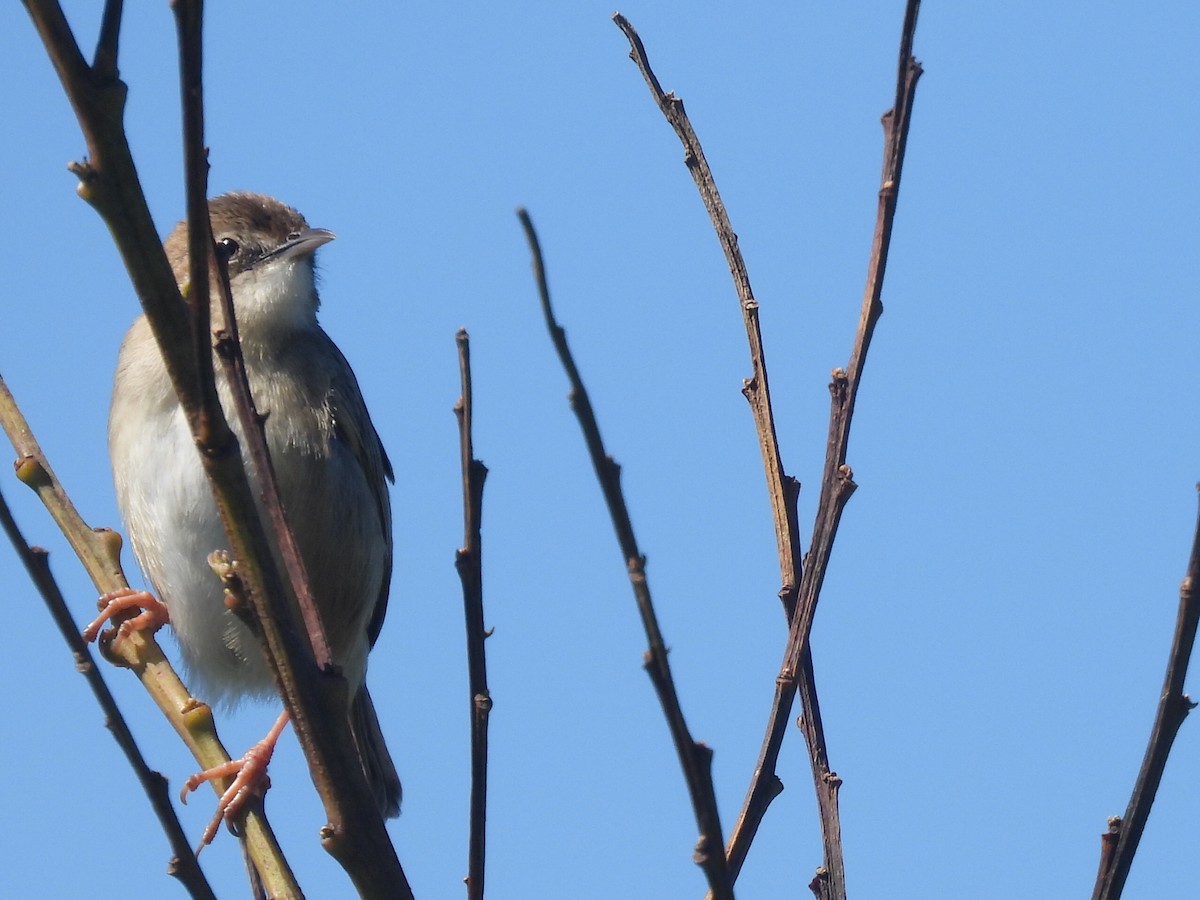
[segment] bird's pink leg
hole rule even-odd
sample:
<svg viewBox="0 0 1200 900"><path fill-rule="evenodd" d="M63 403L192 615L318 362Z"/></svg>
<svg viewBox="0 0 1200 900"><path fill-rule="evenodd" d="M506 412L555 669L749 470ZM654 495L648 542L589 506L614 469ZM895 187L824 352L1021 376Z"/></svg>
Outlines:
<svg viewBox="0 0 1200 900"><path fill-rule="evenodd" d="M98 600L100 615L85 628L82 637L89 643L95 641L102 627L115 615L135 608L140 610L139 614L121 623L118 629L116 639L120 640L134 631L147 630L152 633L169 621L168 608L151 593L126 587L103 595Z"/></svg>
<svg viewBox="0 0 1200 900"><path fill-rule="evenodd" d="M286 709L279 717L266 736L246 752L243 757L192 775L185 783L181 792L181 801L186 804L188 794L204 783L218 778L233 777L232 782L219 798L215 815L203 833L197 854L214 839L222 820L232 823L252 796L263 796L270 784L267 768L278 740L289 719Z"/></svg>

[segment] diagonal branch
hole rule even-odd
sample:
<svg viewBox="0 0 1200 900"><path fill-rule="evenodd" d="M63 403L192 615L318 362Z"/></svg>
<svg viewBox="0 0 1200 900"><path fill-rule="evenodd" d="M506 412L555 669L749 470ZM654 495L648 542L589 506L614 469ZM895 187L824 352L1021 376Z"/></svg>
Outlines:
<svg viewBox="0 0 1200 900"><path fill-rule="evenodd" d="M720 900L732 900L733 884L727 867L719 817L711 775L712 749L693 739L686 724L668 662L668 653L654 609L645 571L645 559L638 547L620 483L620 467L605 450L591 403L567 343L565 332L553 315L540 246L530 216L520 207L517 211L529 244L542 309L551 338L571 385L570 402L578 420L617 535L649 646L644 658L644 664L659 698L683 769L700 835L693 857L703 869L713 895Z"/></svg>
<svg viewBox="0 0 1200 900"><path fill-rule="evenodd" d="M657 104L685 148L685 162L696 183L726 257L739 300L750 351L752 376L744 382L743 392L751 406L759 441L774 522L782 586L778 592L789 622L793 619L802 572L797 508L799 483L785 472L776 434L758 308L738 242L699 140L679 98L664 92L648 61L643 42L628 20L618 14L613 18L631 43L631 56L648 85ZM836 799L836 776L829 767L810 651L805 643L797 684L805 714L804 721L825 838L824 871L834 883L841 883L842 857ZM736 880L763 817L773 799L784 789L773 769L757 766L727 848L730 872Z"/></svg>
<svg viewBox="0 0 1200 900"><path fill-rule="evenodd" d="M168 873L179 880L192 897L198 900L215 900L215 896L199 865L170 799L166 779L147 764L125 719L102 676L70 613L65 600L51 572L46 551L29 545L21 533L2 494L0 494L0 523L42 597L71 652L77 669L87 681L104 715L106 723L148 797L174 854L168 866Z"/></svg>
<svg viewBox="0 0 1200 900"><path fill-rule="evenodd" d="M841 781L830 768L815 688L809 642L812 620L841 513L854 487L845 459L854 402L873 328L882 310L880 298L915 85L920 69L911 54L919 1L909 0L902 32L896 101L892 112L885 116L886 140L880 202L862 313L848 373L835 372L834 401L814 542L801 575L796 525L796 483L784 473L777 446L758 322L758 310L738 245L699 142L678 97L665 93L650 67L643 44L629 21L617 14L614 19L631 43L631 54L661 110L685 147L685 163L693 176L722 245L739 296L750 345L753 375L744 388L755 416L775 521L783 584L780 595L789 616L789 638L782 672L777 682L768 731L728 851L731 872L736 876L768 804L783 789L775 770L794 694L798 689L805 712L800 723L808 746L820 812L825 849L825 863L810 886L818 896L841 897L845 892L837 796Z"/></svg>
<svg viewBox="0 0 1200 900"><path fill-rule="evenodd" d="M792 696L804 670L812 622L844 507L856 486L846 459L854 406L873 330L882 312L881 296L916 85L922 69L911 53L920 0L908 0L901 37L895 100L892 109L882 117L885 133L884 158L876 221L860 319L848 368L834 370L831 391L832 400L826 457L811 548L806 555L796 614L793 618L756 771L774 772L792 706ZM830 771L817 784L827 852L831 838L840 830L836 800L840 780ZM825 870L810 886L819 897L843 897L846 893L841 871ZM807 714L803 721L812 756L816 760L820 737Z"/></svg>
<svg viewBox="0 0 1200 900"><path fill-rule="evenodd" d="M485 641L490 635L484 624L481 529L483 488L488 471L486 466L474 456L472 433L473 423L473 399L469 337L464 328L456 333L461 380L461 396L453 408L459 422L464 511L464 545L455 553L455 566L462 582L467 638L469 685L471 701L471 786L467 889L468 900L482 900L484 895L487 797L488 724L492 701L487 682Z"/></svg>
<svg viewBox="0 0 1200 900"><path fill-rule="evenodd" d="M1198 519L1186 572L1180 588L1180 601L1176 625L1160 699L1146 752L1124 817L1109 819L1109 833L1104 834L1102 859L1092 900L1116 900L1121 896L1136 852L1147 822L1176 734L1188 714L1197 704L1182 691L1200 622L1200 517Z"/></svg>
<svg viewBox="0 0 1200 900"><path fill-rule="evenodd" d="M734 282L748 338L752 369L752 377L744 382L743 392L749 401L756 426L773 515L782 582L780 597L789 616L794 608L801 563L796 508L799 486L795 479L785 473L781 459L772 408L759 317L759 305L753 294L747 270L733 229L699 140L685 112L683 101L674 95L665 93L650 66L644 46L635 29L625 17L617 13L612 18L631 43L631 57L646 81L659 108L680 139L685 151L684 162L693 178L716 231Z"/></svg>
<svg viewBox="0 0 1200 900"><path fill-rule="evenodd" d="M213 489L267 657L329 820L322 832L322 845L339 861L363 894L383 897L408 890L406 879L369 787L350 728L348 684L335 668L293 536L285 520L259 414L253 404L240 351L228 280L222 266L216 267L222 292L225 339L217 341L265 509L275 528L273 546L258 510L242 460L238 438L229 427L216 393L211 347L209 288L210 262L217 259L208 217L207 156L203 135L202 0L174 0L179 46L189 233L189 301L199 404L185 409ZM299 603L308 633L308 643L297 632L288 600L289 587ZM290 565L286 584L274 560L272 545Z"/></svg>
<svg viewBox="0 0 1200 900"><path fill-rule="evenodd" d="M285 518L274 470L267 447L264 427L265 417L258 413L248 383L225 261L214 246L208 212L207 185L208 161L204 138L204 104L202 70L202 2L178 0L172 4L176 17L179 46L188 227L189 281L187 299L191 321L193 352L198 365L197 380L202 402L192 425L203 453L219 454L236 448L237 438L229 429L217 395L213 366L210 291L214 281L209 278L214 262L223 324L217 332L216 348L234 400L236 414L268 521L304 621L317 668L330 671L334 662L293 533Z"/></svg>
<svg viewBox="0 0 1200 900"><path fill-rule="evenodd" d="M92 529L84 522L56 476L4 382L0 378L0 424L17 452L16 476L38 495L101 594L129 587L120 566L121 538L110 529ZM171 667L152 634L135 630L125 639L104 651L116 662L131 669L203 768L213 768L231 759L219 741L210 708L196 703ZM297 896L286 892L296 885L260 804L249 807L243 829L249 850L260 867L267 866L277 875L273 882L282 896ZM215 779L218 795L228 788L231 778Z"/></svg>

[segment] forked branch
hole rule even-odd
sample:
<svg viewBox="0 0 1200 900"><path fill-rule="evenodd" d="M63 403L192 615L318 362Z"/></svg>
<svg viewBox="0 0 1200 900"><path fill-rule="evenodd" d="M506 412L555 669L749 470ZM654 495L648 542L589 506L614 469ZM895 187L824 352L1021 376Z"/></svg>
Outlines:
<svg viewBox="0 0 1200 900"><path fill-rule="evenodd" d="M896 104L885 120L887 136L879 210L862 317L851 361L852 379L835 372L835 403L814 543L821 540L821 553L807 557L808 567L801 573L796 507L798 484L784 472L778 448L758 319L758 309L736 238L702 149L680 99L664 92L649 63L644 46L630 22L618 14L613 19L631 42L631 54L662 113L685 147L685 162L696 183L724 251L739 298L750 347L752 375L743 388L754 414L775 522L782 581L780 595L789 618L789 638L783 671L777 684L768 733L729 846L729 868L735 879L767 807L782 789L775 768L795 690L800 692L804 714L801 721L809 751L820 812L825 848L824 863L810 887L818 896L841 897L845 892L837 798L841 781L830 768L815 686L808 639L816 603L840 513L854 486L844 462L854 398L873 327L882 309L879 299L916 78L920 70L910 55L919 3L908 4L902 36Z"/></svg>

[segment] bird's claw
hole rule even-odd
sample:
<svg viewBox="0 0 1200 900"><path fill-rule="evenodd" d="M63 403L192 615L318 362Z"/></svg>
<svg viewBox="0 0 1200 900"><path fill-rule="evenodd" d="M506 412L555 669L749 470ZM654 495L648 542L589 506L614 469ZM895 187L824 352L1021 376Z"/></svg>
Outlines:
<svg viewBox="0 0 1200 900"><path fill-rule="evenodd" d="M217 779L232 778L230 784L222 793L218 801L215 814L204 831L196 851L197 855L214 839L223 821L227 822L231 830L249 802L255 797L262 797L270 786L270 780L267 769L279 737L288 720L287 714L283 713L264 739L246 751L242 758L229 761L193 775L186 780L180 794L181 802L186 804L188 794L196 790L203 784Z"/></svg>
<svg viewBox="0 0 1200 900"><path fill-rule="evenodd" d="M169 616L165 605L149 592L126 587L101 595L96 604L101 613L84 629L82 635L84 640L90 643L95 641L104 625L117 615L132 609L137 609L141 611L120 624L117 630L115 640L121 640L135 631L148 631L152 633L169 621Z"/></svg>

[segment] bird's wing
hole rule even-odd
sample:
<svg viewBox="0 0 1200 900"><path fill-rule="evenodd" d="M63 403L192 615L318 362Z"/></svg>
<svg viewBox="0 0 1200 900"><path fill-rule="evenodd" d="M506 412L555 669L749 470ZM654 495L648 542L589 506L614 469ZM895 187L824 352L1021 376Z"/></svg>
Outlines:
<svg viewBox="0 0 1200 900"><path fill-rule="evenodd" d="M330 383L328 402L333 421L333 439L344 443L363 471L373 494L386 547L385 569L379 596L368 623L368 639L371 646L376 642L386 613L393 557L391 509L387 482L394 482L394 473L379 436L369 416L357 381L349 365L335 344L329 340L329 347L342 362Z"/></svg>

